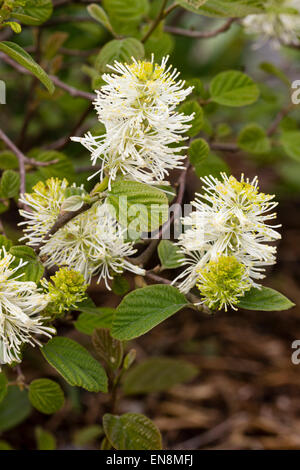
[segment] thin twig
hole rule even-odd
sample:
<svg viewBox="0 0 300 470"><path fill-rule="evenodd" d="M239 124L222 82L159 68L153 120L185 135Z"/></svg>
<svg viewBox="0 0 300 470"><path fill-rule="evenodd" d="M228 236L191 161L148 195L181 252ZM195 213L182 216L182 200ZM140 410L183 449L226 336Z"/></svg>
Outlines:
<svg viewBox="0 0 300 470"><path fill-rule="evenodd" d="M293 108L293 104L292 104L288 106L279 111L273 122L269 128L267 132L267 135L270 137L275 134L282 120L290 113Z"/></svg>
<svg viewBox="0 0 300 470"><path fill-rule="evenodd" d="M147 40L152 34L158 26L161 21L163 20L165 7L166 7L167 3L168 0L163 0L161 8L156 18L153 22L149 29L141 40L142 43L146 42Z"/></svg>
<svg viewBox="0 0 300 470"><path fill-rule="evenodd" d="M6 145L16 156L18 160L19 164L20 182L20 192L21 194L25 193L26 185L26 177L25 164L37 167L46 167L53 164L57 163L57 160L50 161L46 162L41 162L31 158L26 157L23 153L9 138L0 128L0 138Z"/></svg>
<svg viewBox="0 0 300 470"><path fill-rule="evenodd" d="M37 254L40 250L44 243L45 242L50 239L52 235L53 235L61 228L71 220L77 216L78 215L88 210L92 205L92 203L85 203L79 210L75 211L62 212L58 217L55 223L42 239L41 243L34 248Z"/></svg>
<svg viewBox="0 0 300 470"><path fill-rule="evenodd" d="M24 154L20 151L4 132L0 128L0 138L6 145L15 154L17 158L19 163L20 185L20 193L23 194L25 193L26 185L26 179L25 164L26 158Z"/></svg>
<svg viewBox="0 0 300 470"><path fill-rule="evenodd" d="M171 26L165 26L164 30L167 32L173 33L173 34L192 38L199 39L206 39L215 37L229 30L231 26L236 20L235 18L229 18L224 25L223 25L215 30L206 32L196 31L192 30L188 30Z"/></svg>
<svg viewBox="0 0 300 470"><path fill-rule="evenodd" d="M96 95L91 93L86 92L73 87L63 82L57 77L53 75L49 75L54 84L60 88L67 92L72 96L74 97L78 97L92 101L96 98Z"/></svg>
<svg viewBox="0 0 300 470"><path fill-rule="evenodd" d="M92 102L83 113L68 135L63 137L62 137L55 142L54 142L47 147L48 150L60 150L66 146L70 141L71 136L77 136L82 125L85 120L93 107Z"/></svg>

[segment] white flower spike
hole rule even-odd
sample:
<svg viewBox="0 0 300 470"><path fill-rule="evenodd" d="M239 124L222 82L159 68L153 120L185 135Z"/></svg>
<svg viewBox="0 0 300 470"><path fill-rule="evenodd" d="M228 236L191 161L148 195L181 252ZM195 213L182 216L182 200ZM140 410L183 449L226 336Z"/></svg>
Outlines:
<svg viewBox="0 0 300 470"><path fill-rule="evenodd" d="M97 92L97 97L94 103L99 120L105 127L105 135L94 136L89 132L82 138L73 136L72 140L80 142L90 151L93 165L100 163L101 167L99 171L101 180L107 174L109 178L109 186L119 173L130 179L149 184L162 183L172 168L182 168L182 161L185 157L180 153L187 147L180 145L186 138L182 136L190 127L189 123L194 115L188 116L177 112L176 108L192 91L192 87L184 88L185 82L177 79L179 74L175 68L172 72L172 67L167 65L168 56L162 60L161 65L155 64L153 56L151 62L133 60L132 65L115 62L114 66L109 66L113 73L103 75L103 80L107 83ZM179 144L175 147L170 147L171 144Z"/></svg>
<svg viewBox="0 0 300 470"><path fill-rule="evenodd" d="M299 0L268 0L265 4L267 11L265 14L260 14L250 15L244 18L242 22L245 29L246 33L260 35L258 45L263 44L270 39L274 46L278 47L282 44L300 45L300 4Z"/></svg>
<svg viewBox="0 0 300 470"><path fill-rule="evenodd" d="M223 173L220 180L211 176L201 178L205 185L203 195L198 194L196 198L192 203L196 210L182 220L187 229L178 242L180 251L185 257L184 262L187 266L184 272L179 275L175 281L180 281L179 287L181 291L186 293L199 282L203 288L203 280L208 273L207 266L211 263L217 263L221 256L229 257L233 256L239 264L245 267L245 272L242 273L241 280L245 281L246 273L252 286L259 287L254 280L263 278L264 266L276 264L276 247L267 244L281 238L280 234L274 229L281 225L271 226L266 222L273 219L277 216L271 211L276 207L277 203L273 201L274 196L259 192L257 177L250 181L242 176L240 181ZM202 282L199 281L199 272ZM237 272L241 273L238 268Z"/></svg>
<svg viewBox="0 0 300 470"><path fill-rule="evenodd" d="M45 335L49 337L55 333L55 329L43 325L47 318L38 314L46 308L48 301L46 295L42 294L34 282L21 281L21 276L16 275L17 270L27 263L21 262L15 267L11 267L15 258L10 254L8 254L3 247L0 251L0 364L10 364L13 362L20 362L21 358L21 349L23 344L28 343L33 347L35 344L42 345L34 335Z"/></svg>
<svg viewBox="0 0 300 470"><path fill-rule="evenodd" d="M112 279L114 274L120 274L125 269L140 275L145 274L144 270L130 263L126 258L136 252L132 242L126 242L124 236L124 231L119 224L111 214L108 205L95 203L88 211L84 212L70 221L50 238L41 248L40 253L45 260L44 264L48 267L58 266L60 267L65 266L82 274L87 282L91 281L92 276L98 276L98 282L104 280L107 288L110 290L108 281Z"/></svg>

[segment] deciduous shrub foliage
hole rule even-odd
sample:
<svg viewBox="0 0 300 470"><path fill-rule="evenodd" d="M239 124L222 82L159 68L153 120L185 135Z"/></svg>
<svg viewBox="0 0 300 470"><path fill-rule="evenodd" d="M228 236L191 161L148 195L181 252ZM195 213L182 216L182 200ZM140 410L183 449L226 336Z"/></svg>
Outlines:
<svg viewBox="0 0 300 470"><path fill-rule="evenodd" d="M109 394L111 398L102 422L90 428L80 430L81 444L97 439L99 449L161 449L162 440L159 430L149 418L139 413L119 413L121 395L144 394L166 390L175 384L193 379L199 373L191 363L167 357L155 357L135 363L135 352L128 341L145 334L186 307L207 316L231 309L284 310L293 307L293 303L280 293L263 285L267 267L276 264L276 243L285 232L276 221L276 195L264 193L264 177L247 175L248 159L258 162L257 168L276 163L280 154L291 160L299 160L300 137L289 96L290 81L284 72L271 63L261 63L261 83L255 82L253 66L231 68L233 46L250 51L268 42L281 53L296 54L300 44L300 16L298 0L104 0L94 3L57 0L1 0L0 5L0 47L1 69L15 77L13 82L7 82L8 102L0 111L12 113L11 126L6 121L0 130L1 150L0 210L2 215L0 264L0 433L13 428L29 417L33 408L44 414L55 414L64 406L66 385L82 388L91 393ZM184 54L203 39L211 56L204 76L195 73ZM41 370L31 382L22 372L22 362L30 362L34 347L39 348L55 379L46 377ZM119 296L117 308L103 307L100 295L96 305L88 294L92 281ZM38 449L55 449L55 437L42 428L36 428L36 440ZM182 211L190 175L199 178L199 188L190 202L191 212ZM240 159L241 172L233 176L226 161L228 151ZM271 75L284 88L279 99L263 82ZM19 83L25 90L27 104L13 102ZM89 336L83 345L71 338L72 329ZM54 130L61 126L65 133L57 140ZM13 113L21 114L22 122L18 121L16 131ZM16 210L14 227L6 222ZM0 448L10 448L10 444L2 440ZM157 255L159 266L150 265ZM175 203L173 214L167 208Z"/></svg>

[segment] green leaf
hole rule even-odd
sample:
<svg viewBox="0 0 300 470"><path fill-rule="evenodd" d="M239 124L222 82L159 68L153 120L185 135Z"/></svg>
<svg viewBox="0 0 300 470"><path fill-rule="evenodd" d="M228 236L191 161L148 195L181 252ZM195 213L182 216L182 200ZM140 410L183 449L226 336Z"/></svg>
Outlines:
<svg viewBox="0 0 300 470"><path fill-rule="evenodd" d="M149 5L148 0L103 0L103 6L106 11L111 19L118 21L122 23L127 22L139 22L141 18L147 14L149 10Z"/></svg>
<svg viewBox="0 0 300 470"><path fill-rule="evenodd" d="M209 146L205 140L201 138L197 139L195 139L191 144L188 150L188 154L191 164L197 169L207 158L209 154L210 149Z"/></svg>
<svg viewBox="0 0 300 470"><path fill-rule="evenodd" d="M36 153L35 157L37 160L42 162L57 161L55 164L44 167L39 167L39 172L45 179L53 177L64 178L67 176L67 180L73 179L75 174L74 169L72 162L64 153L56 151L49 151L40 151Z"/></svg>
<svg viewBox="0 0 300 470"><path fill-rule="evenodd" d="M273 289L265 287L260 288L262 289L253 288L248 292L245 295L239 302L238 307L245 309L251 310L272 311L277 311L286 310L292 308L295 304L293 303L286 297L280 293Z"/></svg>
<svg viewBox="0 0 300 470"><path fill-rule="evenodd" d="M18 196L20 185L20 178L19 173L16 172L12 170L5 170L3 173L0 183L0 187L1 195L4 198L12 198Z"/></svg>
<svg viewBox="0 0 300 470"><path fill-rule="evenodd" d="M0 440L0 451L14 450L12 446L6 441L2 440Z"/></svg>
<svg viewBox="0 0 300 470"><path fill-rule="evenodd" d="M92 338L92 342L95 350L100 358L106 362L110 369L118 369L122 363L123 355L123 344L119 341L114 338L112 338L108 329L96 329L93 333Z"/></svg>
<svg viewBox="0 0 300 470"><path fill-rule="evenodd" d="M122 301L116 310L111 332L112 336L120 340L129 340L141 336L178 311L187 305L188 303L184 295L179 292L180 291L171 285L156 285L138 289L128 294Z"/></svg>
<svg viewBox="0 0 300 470"><path fill-rule="evenodd" d="M9 386L7 395L0 404L0 431L2 432L6 431L15 427L25 420L30 415L31 411L31 405L28 398L28 394L26 390L21 391L17 386Z"/></svg>
<svg viewBox="0 0 300 470"><path fill-rule="evenodd" d="M168 240L163 240L159 243L158 248L158 253L161 264L162 270L167 269L175 269L181 266L182 264L183 255L179 253L178 252L178 247Z"/></svg>
<svg viewBox="0 0 300 470"><path fill-rule="evenodd" d="M78 318L74 324L75 328L82 333L89 335L92 335L93 331L97 328L110 328L112 323L113 316L116 310L114 309L104 307L102 308L87 309L87 311L81 310L85 313L81 313Z"/></svg>
<svg viewBox="0 0 300 470"><path fill-rule="evenodd" d="M18 160L16 156L13 152L7 150L3 150L5 151L0 152L0 169L4 170L13 169L17 169L19 165Z"/></svg>
<svg viewBox="0 0 300 470"><path fill-rule="evenodd" d="M90 354L86 349L76 342L68 338L58 337L53 337L41 350L45 358L63 377L70 385L81 387L91 392L107 392L107 377L104 369Z"/></svg>
<svg viewBox="0 0 300 470"><path fill-rule="evenodd" d="M210 85L211 100L221 105L233 107L237 107L249 105L255 102L259 96L259 90L256 84L250 77L243 73L238 71L228 70L215 76Z"/></svg>
<svg viewBox="0 0 300 470"><path fill-rule="evenodd" d="M300 161L300 131L284 131L281 136L280 141L284 149L288 156L297 161Z"/></svg>
<svg viewBox="0 0 300 470"><path fill-rule="evenodd" d="M23 24L28 25L34 26L39 25L43 23L49 19L52 14L53 9L52 0L26 0L24 7L18 7L13 10L12 16Z"/></svg>
<svg viewBox="0 0 300 470"><path fill-rule="evenodd" d="M264 62L260 64L260 68L267 73L278 78L282 82L290 88L291 84L290 80L283 71L274 65L274 64L266 62Z"/></svg>
<svg viewBox="0 0 300 470"><path fill-rule="evenodd" d="M109 414L105 414L103 417L103 425L106 436L113 447L117 450L158 450L162 449L162 445L161 436L159 431L152 421L142 414L132 413L127 413L120 416Z"/></svg>
<svg viewBox="0 0 300 470"><path fill-rule="evenodd" d="M157 28L153 34L148 38L144 46L145 48L145 53L146 57L150 57L153 52L155 59L156 62L160 62L162 59L164 57L172 52L174 48L175 41L172 35L161 31Z"/></svg>
<svg viewBox="0 0 300 470"><path fill-rule="evenodd" d="M37 450L56 450L56 440L55 436L51 433L38 426L38 427L35 428L35 436L37 444Z"/></svg>
<svg viewBox="0 0 300 470"><path fill-rule="evenodd" d="M18 63L28 70L41 81L51 94L55 91L55 87L52 81L46 73L34 60L27 52L18 45L12 42L6 41L2 41L0 44L0 50L9 56L13 59Z"/></svg>
<svg viewBox="0 0 300 470"><path fill-rule="evenodd" d="M13 263L14 266L17 266L21 260L27 263L25 265L18 269L17 274L23 273L22 280L25 281L30 281L38 283L43 275L44 271L44 266L40 263L36 254L33 249L27 246L23 245L17 245L11 247L9 251L16 258Z"/></svg>
<svg viewBox="0 0 300 470"><path fill-rule="evenodd" d="M207 16L216 17L241 17L257 13L263 13L263 0L207 0L203 6L203 0L179 0L179 3L187 9L199 14ZM186 5L182 5L183 2Z"/></svg>
<svg viewBox="0 0 300 470"><path fill-rule="evenodd" d="M0 249L4 247L7 250L5 251L9 251L11 249L12 245L13 244L11 240L10 240L6 237L4 235L0 235Z"/></svg>
<svg viewBox="0 0 300 470"><path fill-rule="evenodd" d="M271 144L269 139L264 129L260 126L256 124L249 124L243 128L238 137L238 144L241 149L254 154L259 154L268 153L271 149Z"/></svg>
<svg viewBox="0 0 300 470"><path fill-rule="evenodd" d="M210 153L207 159L203 160L201 164L197 165L195 165L195 170L196 174L199 178L205 176L209 174L215 177L219 177L221 172L230 173L230 169L229 168L223 159L218 156L214 154Z"/></svg>
<svg viewBox="0 0 300 470"><path fill-rule="evenodd" d="M122 276L115 276L113 280L112 287L112 291L117 295L122 296L126 294L130 289L130 285L126 278L125 278Z"/></svg>
<svg viewBox="0 0 300 470"><path fill-rule="evenodd" d="M113 207L118 220L124 227L128 227L128 233L131 238L138 238L141 232L153 231L168 220L168 214L169 210L167 197L163 191L145 184L132 181L127 181L120 179L113 183L109 192L107 200Z"/></svg>
<svg viewBox="0 0 300 470"><path fill-rule="evenodd" d="M120 62L132 63L132 57L138 59L142 59L145 53L143 44L135 38L126 38L121 40L113 40L105 44L106 45L102 48L95 61L95 67L99 72L103 72L112 71L106 66L113 64L116 60Z"/></svg>
<svg viewBox="0 0 300 470"><path fill-rule="evenodd" d="M105 11L97 4L93 3L87 6L87 10L91 17L97 21L110 31L112 31L112 27L110 23L109 19Z"/></svg>
<svg viewBox="0 0 300 470"><path fill-rule="evenodd" d="M173 359L165 357L156 357L154 358L150 358L135 366L127 373L123 385L124 393L128 395L139 394L145 394L153 392L158 392L170 389L174 385L192 380L198 373L198 369L193 365L183 360Z"/></svg>
<svg viewBox="0 0 300 470"><path fill-rule="evenodd" d="M0 403L1 403L7 394L8 388L8 382L5 374L4 375L4 372L0 373Z"/></svg>
<svg viewBox="0 0 300 470"><path fill-rule="evenodd" d="M182 7L186 9L195 13L199 13L199 9L203 4L207 2L207 0L177 0L177 3Z"/></svg>
<svg viewBox="0 0 300 470"><path fill-rule="evenodd" d="M73 440L74 444L82 447L92 443L100 438L103 434L103 428L99 425L91 425L83 428L75 432Z"/></svg>
<svg viewBox="0 0 300 470"><path fill-rule="evenodd" d="M199 133L203 126L204 122L204 116L203 111L200 105L195 101L185 101L179 108L179 112L180 112L186 115L190 115L194 113L194 117L192 121L188 123L191 127L186 133L187 135L191 137L195 136Z"/></svg>
<svg viewBox="0 0 300 470"><path fill-rule="evenodd" d="M32 381L29 388L29 399L31 403L36 409L42 413L47 414L51 414L55 413L63 406L64 402L64 394L59 384L49 379L37 379Z"/></svg>

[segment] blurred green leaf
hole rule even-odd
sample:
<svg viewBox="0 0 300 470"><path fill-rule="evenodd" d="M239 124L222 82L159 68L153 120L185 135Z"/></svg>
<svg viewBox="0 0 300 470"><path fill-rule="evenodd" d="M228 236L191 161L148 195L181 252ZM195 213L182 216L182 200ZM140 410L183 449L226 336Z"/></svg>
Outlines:
<svg viewBox="0 0 300 470"><path fill-rule="evenodd" d="M284 131L280 137L280 141L287 155L295 160L300 161L300 131Z"/></svg>
<svg viewBox="0 0 300 470"><path fill-rule="evenodd" d="M19 173L16 172L12 170L5 170L1 178L0 185L1 196L4 198L12 198L17 196L19 192L20 184L20 178Z"/></svg>
<svg viewBox="0 0 300 470"><path fill-rule="evenodd" d="M241 17L257 13L263 13L263 0L207 0L203 6L203 0L178 0L181 5L185 3L184 7L196 13L203 15L214 17Z"/></svg>
<svg viewBox="0 0 300 470"><path fill-rule="evenodd" d="M31 406L28 398L28 394L26 390L21 391L17 386L11 386L8 388L8 392L5 398L1 401L0 406L0 431L6 431L13 428L17 426L26 419L30 415L31 411Z"/></svg>
<svg viewBox="0 0 300 470"><path fill-rule="evenodd" d="M193 365L183 360L164 357L155 357L146 360L135 366L126 374L123 384L124 393L128 395L139 394L145 394L153 392L159 392L170 389L174 385L192 380L198 373L198 369Z"/></svg>
<svg viewBox="0 0 300 470"><path fill-rule="evenodd" d="M35 430L35 436L37 444L37 449L40 450L56 450L56 439L54 435L48 431L47 431L40 427L36 427Z"/></svg>
<svg viewBox="0 0 300 470"><path fill-rule="evenodd" d="M136 59L142 59L145 53L143 44L135 38L127 38L119 40L116 39L109 42L102 48L95 61L95 67L97 71L102 72L107 72L111 71L107 65L112 65L116 61L130 63L132 62L132 56Z"/></svg>
<svg viewBox="0 0 300 470"><path fill-rule="evenodd" d="M20 7L14 8L12 16L18 20L22 23L26 25L36 26L41 24L48 20L52 14L53 9L52 0L26 0L25 5Z"/></svg>
<svg viewBox="0 0 300 470"><path fill-rule="evenodd" d="M194 116L192 120L187 124L191 125L190 129L186 132L187 135L191 137L195 136L199 133L203 126L204 121L204 117L203 110L199 104L197 102L193 101L185 101L179 108L179 112L180 112L186 115L190 115L194 114Z"/></svg>
<svg viewBox="0 0 300 470"><path fill-rule="evenodd" d="M1 372L0 375L0 401L1 403L7 394L8 388L8 382L5 374L3 373L5 372Z"/></svg>
<svg viewBox="0 0 300 470"><path fill-rule="evenodd" d="M243 128L238 137L238 144L241 149L251 153L258 154L268 153L271 149L271 144L270 140L267 135L265 130L260 126L256 124L248 124Z"/></svg>

